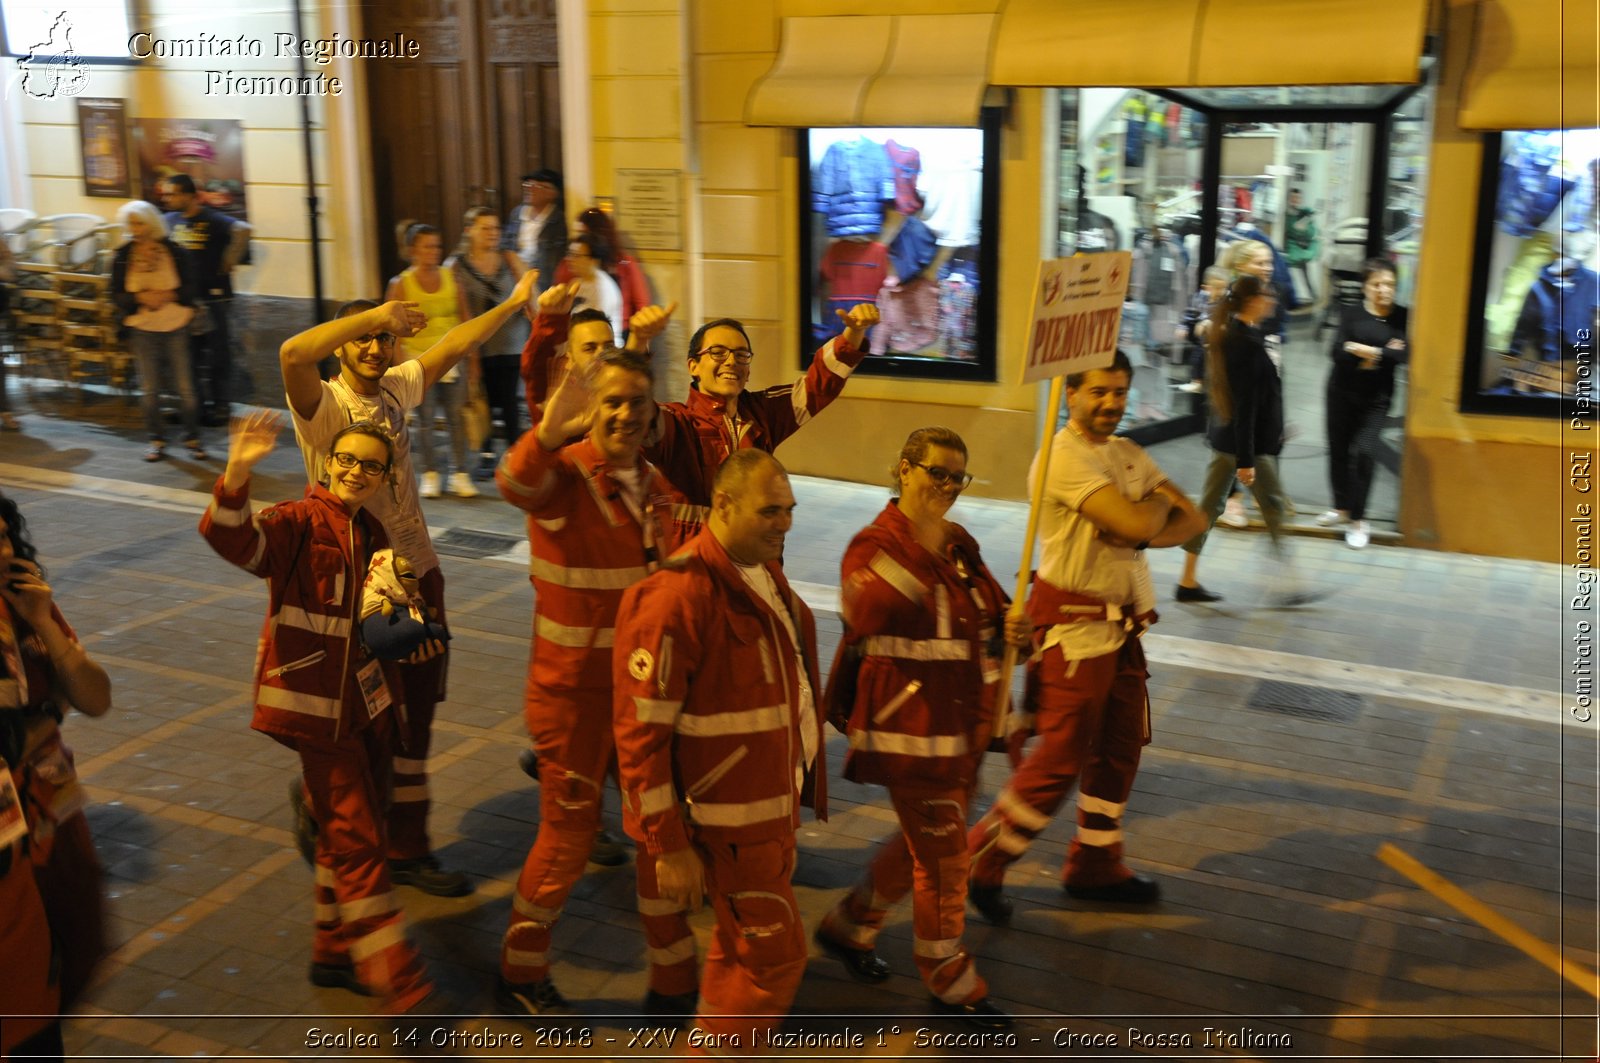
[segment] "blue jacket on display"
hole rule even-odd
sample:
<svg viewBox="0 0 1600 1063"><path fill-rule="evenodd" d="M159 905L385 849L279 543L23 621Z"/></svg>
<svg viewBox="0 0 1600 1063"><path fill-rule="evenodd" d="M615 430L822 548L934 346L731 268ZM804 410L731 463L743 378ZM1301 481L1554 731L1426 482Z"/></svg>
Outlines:
<svg viewBox="0 0 1600 1063"><path fill-rule="evenodd" d="M882 229L884 202L894 199L894 170L883 145L864 137L838 142L828 148L813 177L812 193L813 211L825 214L828 236L835 238L876 234Z"/></svg>
<svg viewBox="0 0 1600 1063"><path fill-rule="evenodd" d="M1503 231L1524 238L1543 226L1569 192L1577 191L1562 217L1563 228L1574 232L1582 230L1587 224L1595 193L1587 173L1578 171L1567 172L1562 164L1562 133L1558 131L1506 133L1510 148L1502 159L1496 213Z"/></svg>
<svg viewBox="0 0 1600 1063"><path fill-rule="evenodd" d="M1588 349L1592 350L1593 335L1600 326L1600 275L1580 265L1573 265L1565 275L1555 271L1563 262L1559 260L1543 269L1526 297L1513 334L1512 350L1521 356L1532 343L1540 360L1551 362L1576 358L1580 330L1589 330Z"/></svg>

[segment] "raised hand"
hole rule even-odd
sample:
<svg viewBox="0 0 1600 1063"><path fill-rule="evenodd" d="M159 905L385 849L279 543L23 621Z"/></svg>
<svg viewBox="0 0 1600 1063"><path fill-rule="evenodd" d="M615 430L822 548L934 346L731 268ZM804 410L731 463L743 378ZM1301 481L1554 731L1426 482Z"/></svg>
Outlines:
<svg viewBox="0 0 1600 1063"><path fill-rule="evenodd" d="M539 442L547 450L555 450L568 440L584 434L589 430L592 414L587 371L573 364L545 402L543 418L537 429Z"/></svg>
<svg viewBox="0 0 1600 1063"><path fill-rule="evenodd" d="M419 304L400 300L394 300L382 304L378 309L381 319L379 331L387 331L398 337L407 337L417 334L426 326L426 317L419 308Z"/></svg>
<svg viewBox="0 0 1600 1063"><path fill-rule="evenodd" d="M230 468L237 466L247 475L250 469L272 452L283 426L283 417L272 410L256 409L243 416L236 416L231 420L228 464Z"/></svg>
<svg viewBox="0 0 1600 1063"><path fill-rule="evenodd" d="M842 337L847 344L859 349L864 342L866 331L879 322L879 313L875 303L862 303L854 306L848 311L838 310L834 312L846 326Z"/></svg>
<svg viewBox="0 0 1600 1063"><path fill-rule="evenodd" d="M536 269L529 269L519 279L510 298L514 302L521 307L529 302L540 275L540 271Z"/></svg>
<svg viewBox="0 0 1600 1063"><path fill-rule="evenodd" d="M539 295L537 302L538 312L545 315L558 315L570 313L579 288L579 282L573 281L565 283L552 285Z"/></svg>
<svg viewBox="0 0 1600 1063"><path fill-rule="evenodd" d="M657 305L646 306L635 312L629 320L629 334L627 344L629 350L643 350L668 327L671 318L678 308L678 302L674 301L665 308Z"/></svg>

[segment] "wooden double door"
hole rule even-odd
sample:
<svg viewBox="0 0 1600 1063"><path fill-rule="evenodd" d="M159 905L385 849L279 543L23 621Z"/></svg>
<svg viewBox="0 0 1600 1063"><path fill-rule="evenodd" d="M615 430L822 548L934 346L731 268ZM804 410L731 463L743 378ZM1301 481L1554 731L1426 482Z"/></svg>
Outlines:
<svg viewBox="0 0 1600 1063"><path fill-rule="evenodd" d="M394 226L403 219L423 220L442 228L447 255L459 239L462 214L471 206L488 206L502 218L521 194L520 175L541 168L561 169L561 121L558 84L556 0L366 0L362 6L364 36L379 38L402 32L419 43L421 55L415 60L367 60L375 203L381 230L374 235L385 279L401 268Z"/></svg>

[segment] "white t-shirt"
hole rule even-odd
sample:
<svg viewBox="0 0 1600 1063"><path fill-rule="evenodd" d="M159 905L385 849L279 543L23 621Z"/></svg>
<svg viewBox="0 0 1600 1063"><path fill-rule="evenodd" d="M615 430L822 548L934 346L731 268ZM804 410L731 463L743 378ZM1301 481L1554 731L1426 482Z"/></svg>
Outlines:
<svg viewBox="0 0 1600 1063"><path fill-rule="evenodd" d="M381 520L395 553L408 559L419 578L439 565L422 514L410 457L410 440L405 424L406 412L420 405L424 392L424 365L413 359L392 366L379 381L379 394L368 397L351 391L340 378L321 382L322 394L315 415L307 421L288 403L310 482L324 482L324 460L333 437L350 424L366 419L385 426L395 449L391 481L374 493L366 508Z"/></svg>
<svg viewBox="0 0 1600 1063"><path fill-rule="evenodd" d="M814 762L817 752L817 726L815 701L803 655L800 637L787 605L781 597L769 572L761 565L744 566L736 563L736 567L747 584L781 620L795 649L795 662L799 691L799 726L802 742L802 760L796 767L796 787L803 790L803 773Z"/></svg>
<svg viewBox="0 0 1600 1063"><path fill-rule="evenodd" d="M589 280L579 280L573 305L573 311L590 307L600 309L607 317L618 336L628 325L623 319L623 303L620 288L612 278L597 267Z"/></svg>
<svg viewBox="0 0 1600 1063"><path fill-rule="evenodd" d="M1110 545L1099 537L1099 528L1081 513L1081 504L1097 490L1116 490L1132 502L1143 499L1168 478L1142 448L1130 440L1114 436L1102 445L1085 440L1070 423L1054 436L1043 506L1040 515L1041 561L1038 574L1054 586L1116 605L1132 604L1137 612L1153 610L1157 601L1144 553L1128 547ZM1111 652L1121 646L1128 634L1120 622L1102 621L1057 625L1046 635L1045 646L1060 644L1065 659L1081 659ZM1030 472L1030 483L1037 472L1037 465Z"/></svg>

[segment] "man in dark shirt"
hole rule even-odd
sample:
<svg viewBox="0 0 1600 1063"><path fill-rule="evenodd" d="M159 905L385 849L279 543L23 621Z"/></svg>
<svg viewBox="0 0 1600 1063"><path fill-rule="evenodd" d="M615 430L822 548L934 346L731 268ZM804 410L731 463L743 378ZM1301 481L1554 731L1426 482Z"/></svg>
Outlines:
<svg viewBox="0 0 1600 1063"><path fill-rule="evenodd" d="M231 271L239 263L248 240L250 225L201 204L193 179L182 173L165 178L161 191L171 238L192 254L202 299L212 325L210 332L191 336L191 364L197 393L202 398L207 425L226 425L230 414L230 383L232 368L229 330L232 298Z"/></svg>

